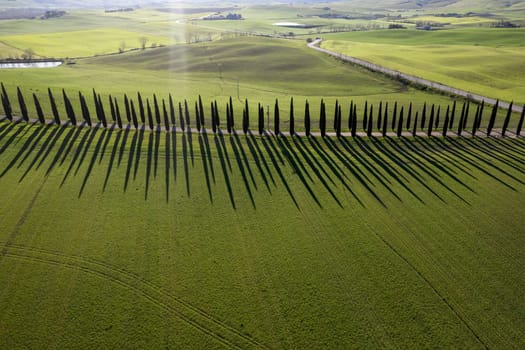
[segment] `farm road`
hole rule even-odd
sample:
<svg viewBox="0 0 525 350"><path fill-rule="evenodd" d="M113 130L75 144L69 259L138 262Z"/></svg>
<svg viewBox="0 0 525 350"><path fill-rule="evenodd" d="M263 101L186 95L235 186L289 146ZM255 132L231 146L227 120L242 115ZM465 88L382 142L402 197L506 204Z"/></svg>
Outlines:
<svg viewBox="0 0 525 350"><path fill-rule="evenodd" d="M496 104L496 99L471 93L467 91L462 90L435 82L411 75L407 74L375 64L353 57L345 55L322 48L319 46L323 39L318 39L306 45L310 48L326 54L330 55L339 59L359 65L373 71L382 73L396 78L400 78L420 85L429 87L433 89L463 97L479 102L484 101L492 105ZM503 109L508 109L510 103L501 101L499 103L499 107ZM513 111L518 113L522 111L522 106L513 105Z"/></svg>

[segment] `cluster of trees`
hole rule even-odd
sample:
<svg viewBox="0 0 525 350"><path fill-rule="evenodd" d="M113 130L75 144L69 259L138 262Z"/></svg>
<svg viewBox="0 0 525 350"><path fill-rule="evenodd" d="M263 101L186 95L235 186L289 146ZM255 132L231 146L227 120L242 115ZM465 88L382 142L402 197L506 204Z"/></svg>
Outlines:
<svg viewBox="0 0 525 350"><path fill-rule="evenodd" d="M421 110L415 111L411 102L406 111L404 106L399 107L396 101L392 106L381 101L377 107L365 101L364 108L358 113L356 103L350 102L347 122L343 123L342 105L336 100L334 109L332 130L338 137L342 135L344 125L354 138L360 132L365 132L368 137L372 136L374 131L386 136L388 131L395 132L398 137L409 131L414 137L419 132L424 132L430 137L438 129L444 137L454 128L460 137L468 129L473 137L480 130L485 106L484 102L477 106L472 116L470 102L463 102L461 107L455 102L442 111L441 106L424 104ZM94 112L90 112L86 98L81 92L77 93L81 112L76 112L70 99L65 90L61 91L66 119L61 118L53 92L48 88L48 97L54 123L60 126L64 120L76 126L79 122L92 126L94 118L106 129L109 125L116 125L121 129L126 125L132 125L136 128L146 126L152 130L163 128L168 131L177 126L176 114L178 110L180 128L184 129L191 128L192 121L191 110L187 100L176 105L170 93L168 100L160 99L154 94L152 99L144 98L138 92L135 100L125 95L122 102L109 95L106 104L98 93L93 89L92 95ZM194 106L194 124L199 132L204 128L206 122L204 105L200 95ZM217 101L210 102L210 116L212 129L215 134L222 124ZM0 98L7 119L13 120L13 110L5 86L1 84ZM231 96L226 105L226 130L231 134L235 128L234 106ZM326 136L328 130L327 123L327 110L325 101L321 100L318 123L321 136ZM281 134L281 110L277 98L273 110L273 132L277 135ZM17 99L22 119L29 122L30 118L26 101L21 90L17 87ZM295 135L296 117L293 98L291 97L287 122L290 135ZM304 127L306 136L310 136L313 123L308 100L306 100L304 110ZM249 102L245 99L242 117L242 131L247 134L250 129L250 113ZM265 109L259 102L257 109L257 127L259 134L265 134ZM486 134L490 136L494 129L499 105L498 101L492 108L487 124ZM46 120L39 98L33 93L32 97L39 123L45 124ZM506 136L512 115L512 102L507 111L500 134ZM525 117L525 105L516 130L517 135L521 134Z"/></svg>

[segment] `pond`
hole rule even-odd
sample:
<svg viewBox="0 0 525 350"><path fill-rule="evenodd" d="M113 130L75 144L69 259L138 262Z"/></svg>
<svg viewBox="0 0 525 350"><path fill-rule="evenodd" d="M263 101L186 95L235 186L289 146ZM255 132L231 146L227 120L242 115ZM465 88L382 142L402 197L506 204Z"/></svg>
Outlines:
<svg viewBox="0 0 525 350"><path fill-rule="evenodd" d="M0 63L0 69L7 69L28 68L51 68L56 67L61 65L63 63L60 61L49 61L45 62L19 62L13 63L15 62L7 63Z"/></svg>

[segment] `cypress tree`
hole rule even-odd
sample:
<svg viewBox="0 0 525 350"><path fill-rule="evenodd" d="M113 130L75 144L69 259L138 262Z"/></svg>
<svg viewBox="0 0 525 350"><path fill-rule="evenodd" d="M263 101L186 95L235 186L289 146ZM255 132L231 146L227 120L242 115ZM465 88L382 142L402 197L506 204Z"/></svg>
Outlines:
<svg viewBox="0 0 525 350"><path fill-rule="evenodd" d="M440 116L440 106L439 104L436 114L435 123L434 128L439 128Z"/></svg>
<svg viewBox="0 0 525 350"><path fill-rule="evenodd" d="M334 111L333 126L333 130L336 131L337 129L337 128L338 120L337 122L338 116L338 114L339 104L337 99L336 102Z"/></svg>
<svg viewBox="0 0 525 350"><path fill-rule="evenodd" d="M139 111L141 123L144 125L146 123L145 118L145 111L143 101L140 92L137 92L137 96Z"/></svg>
<svg viewBox="0 0 525 350"><path fill-rule="evenodd" d="M204 129L205 123L204 111L201 95L199 95L199 112L201 128L202 126Z"/></svg>
<svg viewBox="0 0 525 350"><path fill-rule="evenodd" d="M430 116L428 128L428 136L432 136L433 126L434 126L435 110L435 106L436 105L432 104Z"/></svg>
<svg viewBox="0 0 525 350"><path fill-rule="evenodd" d="M503 127L501 135L503 138L505 135L510 122L512 112L513 102L514 101L512 101L509 106L506 117L504 121Z"/></svg>
<svg viewBox="0 0 525 350"><path fill-rule="evenodd" d="M448 129L449 121L449 107L448 105L446 114L445 119L445 121L443 127L442 134L444 138L445 136L446 138Z"/></svg>
<svg viewBox="0 0 525 350"><path fill-rule="evenodd" d="M463 128L464 117L465 105L466 104L463 104L462 113L460 117L460 119L458 125L458 136L461 136Z"/></svg>
<svg viewBox="0 0 525 350"><path fill-rule="evenodd" d="M172 126L176 126L175 111L174 103L173 102L172 96L173 95L169 94L169 98L170 116L171 124Z"/></svg>
<svg viewBox="0 0 525 350"><path fill-rule="evenodd" d="M454 101L450 117L449 129L452 129L453 127L454 120L455 116L456 106L456 101Z"/></svg>
<svg viewBox="0 0 525 350"><path fill-rule="evenodd" d="M231 119L230 106L228 102L226 105L226 117L227 129L228 133L232 133Z"/></svg>
<svg viewBox="0 0 525 350"><path fill-rule="evenodd" d="M379 109L377 119L377 130L381 130L382 122L382 101L380 101Z"/></svg>
<svg viewBox="0 0 525 350"><path fill-rule="evenodd" d="M48 94L53 115L55 124L57 125L61 125L61 121L60 121L58 109L53 95L49 87L48 89Z"/></svg>
<svg viewBox="0 0 525 350"><path fill-rule="evenodd" d="M66 94L64 89L62 89L62 92L65 106L66 112L71 123L75 126L77 125L76 120L75 114L73 110L73 108L69 99Z"/></svg>
<svg viewBox="0 0 525 350"><path fill-rule="evenodd" d="M102 100L100 94L98 94L98 104L101 115L102 125L103 123L104 128L107 128L107 120L103 105Z"/></svg>
<svg viewBox="0 0 525 350"><path fill-rule="evenodd" d="M411 124L412 112L412 102L410 102L407 118L406 127L407 130L409 130Z"/></svg>
<svg viewBox="0 0 525 350"><path fill-rule="evenodd" d="M117 124L120 130L121 128L122 130L123 125L121 117L119 108L118 103L116 98L114 98L115 112L116 116Z"/></svg>
<svg viewBox="0 0 525 350"><path fill-rule="evenodd" d="M353 107L352 119L351 132L352 137L355 138L357 135L357 104L354 104Z"/></svg>
<svg viewBox="0 0 525 350"><path fill-rule="evenodd" d="M519 121L516 133L517 136L520 136L522 129L525 118L525 105L524 103L522 110L521 116Z"/></svg>
<svg viewBox="0 0 525 350"><path fill-rule="evenodd" d="M421 118L421 129L423 130L425 128L426 122L426 103L425 101L423 108Z"/></svg>
<svg viewBox="0 0 525 350"><path fill-rule="evenodd" d="M249 127L249 110L248 99L246 99L245 102L245 111L244 116L243 131L245 134L248 133Z"/></svg>
<svg viewBox="0 0 525 350"><path fill-rule="evenodd" d="M341 136L341 131L342 127L341 122L342 124L342 109L341 105L339 105L338 112L338 116L337 135L338 137Z"/></svg>
<svg viewBox="0 0 525 350"><path fill-rule="evenodd" d="M112 120L115 124L116 120L116 112L112 96L110 95L109 95L110 109Z"/></svg>
<svg viewBox="0 0 525 350"><path fill-rule="evenodd" d="M368 123L366 133L367 131L367 136L370 137L372 136L373 120L372 113L373 107L371 104L370 108L371 112L369 117L368 119Z"/></svg>
<svg viewBox="0 0 525 350"><path fill-rule="evenodd" d="M258 113L258 129L259 135L262 135L264 132L264 108L260 105L262 104L258 103L258 109L257 107Z"/></svg>
<svg viewBox="0 0 525 350"><path fill-rule="evenodd" d="M395 130L397 117L397 101L395 101L393 113L392 120L392 130Z"/></svg>
<svg viewBox="0 0 525 350"><path fill-rule="evenodd" d="M183 132L185 129L185 127L184 116L181 103L179 101L179 118L180 126Z"/></svg>
<svg viewBox="0 0 525 350"><path fill-rule="evenodd" d="M190 114L187 101L185 99L184 104L184 108L185 118L186 126L189 130L191 128L190 123Z"/></svg>
<svg viewBox="0 0 525 350"><path fill-rule="evenodd" d="M166 104L164 98L162 101L163 112L164 120L165 130L168 131L170 130L170 123L167 110Z"/></svg>
<svg viewBox="0 0 525 350"><path fill-rule="evenodd" d="M229 100L230 106L230 120L231 128L233 129L235 128L234 113L232 98L231 95Z"/></svg>
<svg viewBox="0 0 525 350"><path fill-rule="evenodd" d="M363 115L363 121L362 119L363 126L363 130L366 130L368 123L367 121L368 117L368 103L366 100L365 103Z"/></svg>
<svg viewBox="0 0 525 350"><path fill-rule="evenodd" d="M499 106L499 100L497 100L495 105L493 107L491 115L487 129L487 135L490 136L492 130L495 124L496 116L497 118L497 113Z"/></svg>
<svg viewBox="0 0 525 350"><path fill-rule="evenodd" d="M147 110L148 122L150 130L154 130L154 123L151 108L149 101L149 99L146 99Z"/></svg>
<svg viewBox="0 0 525 350"><path fill-rule="evenodd" d="M132 119L133 124L136 130L137 128L138 130L138 121L136 111L135 109L133 100L130 100L130 104Z"/></svg>
<svg viewBox="0 0 525 350"><path fill-rule="evenodd" d="M412 131L412 136L415 137L417 136L417 130L418 116L419 112L417 111L416 111L414 123Z"/></svg>
<svg viewBox="0 0 525 350"><path fill-rule="evenodd" d="M295 133L295 127L294 112L294 108L293 97L291 98L290 107L290 117L289 124L290 134L292 137Z"/></svg>
<svg viewBox="0 0 525 350"><path fill-rule="evenodd" d="M214 103L215 117L216 123L216 127L219 128L220 126L220 119L218 107L217 105L217 101L215 99Z"/></svg>
<svg viewBox="0 0 525 350"><path fill-rule="evenodd" d="M383 120L382 131L382 136L385 137L386 137L387 133L388 121L388 101L385 106L385 112Z"/></svg>
<svg viewBox="0 0 525 350"><path fill-rule="evenodd" d="M197 101L195 101L195 115L196 127L199 133L201 130L200 117L200 113Z"/></svg>
<svg viewBox="0 0 525 350"><path fill-rule="evenodd" d="M131 111L129 101L126 94L124 96L125 109L126 113L126 118L129 126L131 123Z"/></svg>
<svg viewBox="0 0 525 350"><path fill-rule="evenodd" d="M27 122L29 121L29 118L26 104L22 93L19 87L17 87L17 95L20 108L23 120Z"/></svg>
<svg viewBox="0 0 525 350"><path fill-rule="evenodd" d="M352 99L351 101L349 111L348 128L350 131L352 128L353 111L353 106L354 104Z"/></svg>
<svg viewBox="0 0 525 350"><path fill-rule="evenodd" d="M89 111L86 101L83 95L79 91L79 98L81 106L82 114L84 120L87 124L87 125L91 127L92 125L91 117Z"/></svg>
<svg viewBox="0 0 525 350"><path fill-rule="evenodd" d="M305 118L304 122L305 126L305 133L307 137L310 136L311 121L310 118L309 104L308 100L306 100L305 105Z"/></svg>
<svg viewBox="0 0 525 350"><path fill-rule="evenodd" d="M485 104L483 99L481 105L478 118L477 129L480 129L481 127L483 113L484 109L484 106Z"/></svg>
<svg viewBox="0 0 525 350"><path fill-rule="evenodd" d="M403 119L404 109L402 106L401 109L398 123L397 130L397 137L401 137L402 133L403 125Z"/></svg>
<svg viewBox="0 0 525 350"><path fill-rule="evenodd" d="M465 110L465 114L464 116L462 129L465 130L467 125L467 122L469 114L470 101L467 101L466 109Z"/></svg>
<svg viewBox="0 0 525 350"><path fill-rule="evenodd" d="M472 136L475 136L478 126L477 127L479 118L480 105L477 105L474 121L472 127Z"/></svg>
<svg viewBox="0 0 525 350"><path fill-rule="evenodd" d="M7 92L3 83L0 83L2 91L2 102L4 110L5 113L8 120L12 121L13 119L12 110L9 98Z"/></svg>
<svg viewBox="0 0 525 350"><path fill-rule="evenodd" d="M322 138L323 137L326 135L326 114L325 105L323 100L321 100L320 113L320 118L319 125Z"/></svg>
<svg viewBox="0 0 525 350"><path fill-rule="evenodd" d="M280 133L280 119L279 110L278 101L276 98L274 109L274 123L275 135L279 135Z"/></svg>
<svg viewBox="0 0 525 350"><path fill-rule="evenodd" d="M41 107L40 103L35 93L33 93L33 98L39 122L42 124L45 124L45 121L44 114Z"/></svg>
<svg viewBox="0 0 525 350"><path fill-rule="evenodd" d="M210 102L211 118L212 130L214 134L216 133L217 129L216 124L215 111L213 102Z"/></svg>
<svg viewBox="0 0 525 350"><path fill-rule="evenodd" d="M156 125L159 126L160 126L161 122L161 117L160 110L157 98L155 94L153 94L154 101L153 99L154 104L154 108Z"/></svg>
<svg viewBox="0 0 525 350"><path fill-rule="evenodd" d="M99 107L97 95L95 89L93 89L93 97L95 108L96 115L98 120L101 122L100 108Z"/></svg>

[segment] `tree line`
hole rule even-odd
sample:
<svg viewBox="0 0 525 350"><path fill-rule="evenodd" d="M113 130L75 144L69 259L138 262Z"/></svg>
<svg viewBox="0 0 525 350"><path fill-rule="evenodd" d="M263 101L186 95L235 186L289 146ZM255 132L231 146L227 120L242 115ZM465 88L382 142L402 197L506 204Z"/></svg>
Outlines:
<svg viewBox="0 0 525 350"><path fill-rule="evenodd" d="M175 103L171 94L165 99L159 99L154 93L152 99L143 97L139 91L133 99L125 94L122 102L110 95L104 99L93 88L92 97L94 108L90 111L86 96L78 92L79 105L76 111L65 90L60 91L66 115L59 113L55 96L49 87L47 93L54 124L61 125L67 122L73 125L85 124L91 127L95 123L107 128L114 124L120 129L131 125L137 129L147 127L151 130L158 130L163 128L168 131L177 126L184 130L193 126L200 132L209 122L214 133L220 129L222 117L216 100L211 102L207 119L203 101L200 95L191 107L187 100ZM397 102L390 104L381 102L375 106L365 101L363 109L358 112L356 103L350 101L347 119L343 122L342 106L337 99L333 111L333 125L329 128L327 124L327 112L325 100L321 99L317 124L322 137L326 136L327 132L333 132L339 137L344 131L355 137L361 132L370 137L376 135L387 136L387 132L393 132L400 138L404 132L414 136L422 132L429 136L438 130L443 137L454 131L458 136L469 133L474 137L480 131L485 109L485 103L477 104L474 114L469 101L465 101L460 105L455 101L445 109L438 105L424 103L421 110L415 110L411 102L406 111L404 106L399 107ZM10 122L14 119L12 103L3 83L1 83L0 97L5 116ZM231 96L226 104L224 119L228 133L232 133L235 129L234 105ZM305 136L311 136L313 122L308 100L305 100L303 119ZM296 116L293 96L289 105L287 118L288 132L292 135L296 134ZM26 101L21 89L17 87L17 100L22 119L28 123L30 118ZM258 102L256 123L258 132L261 135L269 131L265 126L265 107ZM273 107L273 133L277 135L281 134L281 111L278 98ZM251 130L249 101L245 99L242 111L242 132L247 133ZM498 101L491 109L487 121L486 135L490 136L494 131L499 105ZM42 124L47 123L40 100L34 92L32 98L38 120ZM507 134L512 115L512 102L507 111L501 130L502 138ZM520 137L525 117L525 105L516 127L516 135Z"/></svg>

